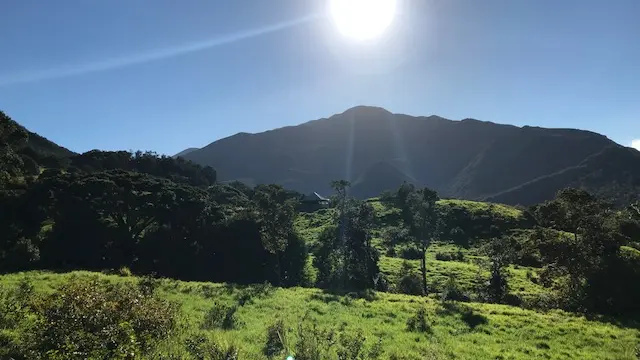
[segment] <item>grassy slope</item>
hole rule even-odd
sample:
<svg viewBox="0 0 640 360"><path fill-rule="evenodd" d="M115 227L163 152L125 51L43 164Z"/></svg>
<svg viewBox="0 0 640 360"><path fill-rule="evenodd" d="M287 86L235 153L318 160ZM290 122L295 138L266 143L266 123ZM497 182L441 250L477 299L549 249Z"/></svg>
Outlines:
<svg viewBox="0 0 640 360"><path fill-rule="evenodd" d="M439 292L449 277L453 277L461 288L468 293L478 286L478 274L481 270L476 260L483 258L470 251L451 244L434 243L427 251L427 262L428 282L431 289ZM299 216L295 224L297 230L309 244L314 244L319 234L330 222L334 213L334 209L325 209L312 213L304 213ZM519 219L522 215L522 211L514 207L501 204L494 204L464 200L447 199L438 201L439 206L453 206L465 208L471 213L492 211L496 217ZM536 268L520 267L513 267L509 270L512 276L510 285L512 293L516 294L524 299L530 296L544 292L544 288L527 278L527 273L536 274ZM385 207L376 197L367 201L374 207L380 228L373 230L373 244L378 246L382 254L384 250L380 245L381 230L386 226L396 225L391 219L398 215L398 210ZM393 284L397 281L397 277L402 265L403 259L385 256L381 256L380 265L382 271ZM465 261L440 261L435 258L436 253L462 251L465 255ZM419 265L419 260L409 260L417 269Z"/></svg>
<svg viewBox="0 0 640 360"><path fill-rule="evenodd" d="M447 307L434 299L392 294L378 293L375 300L369 301L328 294L315 289L294 288L290 289L278 289L241 307L236 315L243 324L240 329L227 331L220 330L204 331L212 337L241 347L241 359L263 359L261 352L266 336L266 328L281 317L292 330L288 333L290 344L296 341L294 328L305 315L316 320L320 327L351 332L360 330L366 335L368 347L381 336L384 349L384 359L393 354L409 359L614 359L635 359L635 351L640 335L639 331L605 323L590 321L582 317L558 311L542 313L501 305L479 304L457 304ZM217 284L162 280L159 294L180 304L183 311L182 328L171 340L161 346L160 351L186 356L183 344L188 335L199 331L205 314L215 301L232 304L240 290ZM24 276L28 276L39 291L49 291L64 279L73 276L86 276L91 273L54 274L33 272L0 276L0 286L15 284ZM426 307L432 326L432 334L419 334L406 331L406 321L420 305ZM134 281L134 278L94 274L112 281ZM464 317L461 308L466 306L473 310L473 316ZM474 321L481 324L474 327Z"/></svg>

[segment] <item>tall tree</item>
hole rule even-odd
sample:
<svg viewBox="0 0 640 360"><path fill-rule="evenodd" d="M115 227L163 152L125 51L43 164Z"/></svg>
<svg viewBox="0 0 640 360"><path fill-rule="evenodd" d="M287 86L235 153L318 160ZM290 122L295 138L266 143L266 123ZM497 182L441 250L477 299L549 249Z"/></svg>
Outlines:
<svg viewBox="0 0 640 360"><path fill-rule="evenodd" d="M338 209L337 218L339 237L338 241L339 245L342 249L346 249L346 243L345 238L346 234L346 230L349 220L346 213L347 210L348 190L351 184L348 180L335 180L330 183L335 193L333 199L337 209ZM347 256L347 252L343 250L342 254L343 256L342 261L343 269L342 273L343 281L343 286L347 287L347 275L346 270Z"/></svg>
<svg viewBox="0 0 640 360"><path fill-rule="evenodd" d="M349 184L346 180L332 182L335 192L334 201L338 210L335 219L335 225L325 228L318 239L320 244L315 255L314 264L318 269L318 284L323 287L339 287L360 290L374 287L379 277L378 254L371 244L371 236L370 232L373 224L374 210L371 205L348 197L347 192Z"/></svg>
<svg viewBox="0 0 640 360"><path fill-rule="evenodd" d="M439 236L440 223L439 214L436 208L436 204L438 197L436 192L428 188L424 188L407 194L406 207L412 215L406 219L409 221L408 226L415 242L422 254L421 259L421 265L422 283L424 294L428 293L426 274L426 253L434 237Z"/></svg>
<svg viewBox="0 0 640 360"><path fill-rule="evenodd" d="M255 188L253 199L260 223L260 232L263 244L266 250L272 255L275 260L275 268L278 286L282 284L282 274L281 257L287 248L289 240L294 233L293 223L295 216L295 205L294 200L288 198L288 194L282 186L273 185L260 185Z"/></svg>

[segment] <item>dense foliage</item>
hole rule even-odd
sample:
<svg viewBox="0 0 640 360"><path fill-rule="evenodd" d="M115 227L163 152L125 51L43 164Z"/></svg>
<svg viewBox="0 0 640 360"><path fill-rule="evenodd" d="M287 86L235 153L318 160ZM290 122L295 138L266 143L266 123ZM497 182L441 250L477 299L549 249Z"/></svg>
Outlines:
<svg viewBox="0 0 640 360"><path fill-rule="evenodd" d="M177 326L177 307L152 292L145 291L143 287L128 283L113 283L95 278L73 278L61 285L50 294L36 293L30 282L22 281L16 289L0 289L0 307L3 311L0 318L0 358L27 359L135 359L152 351L159 341L169 338ZM21 332L13 333L6 330L20 328Z"/></svg>
<svg viewBox="0 0 640 360"><path fill-rule="evenodd" d="M319 246L315 253L314 264L318 271L318 286L333 289L339 288L354 290L362 290L376 288L385 288L380 278L378 263L379 256L376 249L371 244L371 233L374 209L368 204L354 199L347 196L347 190L350 184L345 181L336 181L334 185L337 195L335 199L337 211L333 224L327 227L320 235L318 240Z"/></svg>
<svg viewBox="0 0 640 360"><path fill-rule="evenodd" d="M4 272L34 268L57 269L115 269L126 266L137 272L177 278L248 283L267 281L285 285L302 284L306 279L303 273L307 255L306 246L292 228L293 211L290 203L280 201L286 192L279 186L258 187L248 195L229 198L226 193L235 193L233 189L221 186L202 189L141 173L117 170L88 173L45 172L23 193L2 198L0 202L1 213L8 214L0 220L3 237L0 246L0 266Z"/></svg>

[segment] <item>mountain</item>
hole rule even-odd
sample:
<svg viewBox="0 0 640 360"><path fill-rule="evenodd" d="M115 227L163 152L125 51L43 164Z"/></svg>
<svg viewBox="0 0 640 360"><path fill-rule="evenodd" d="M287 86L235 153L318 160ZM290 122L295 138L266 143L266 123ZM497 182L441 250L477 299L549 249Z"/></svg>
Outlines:
<svg viewBox="0 0 640 360"><path fill-rule="evenodd" d="M198 148L192 147L193 148L188 148L172 156L173 158L182 157L194 151L199 150Z"/></svg>
<svg viewBox="0 0 640 360"><path fill-rule="evenodd" d="M375 196L384 190L397 187L403 180L436 189L441 196L483 200L487 199L509 203L527 205L551 198L558 189L567 186L578 186L623 202L640 191L640 152L620 146L603 135L587 131L571 129L550 129L526 126L520 127L470 119L455 121L436 116L420 117L392 113L382 108L359 106L331 117L255 134L241 133L220 140L181 156L198 163L215 167L220 181L240 180L250 185L261 183L276 183L301 192L330 193L330 180L345 179L352 181L354 194L359 197Z"/></svg>
<svg viewBox="0 0 640 360"><path fill-rule="evenodd" d="M8 178L20 179L27 175L35 175L39 173L42 168L60 168L65 166L68 162L70 157L76 155L69 150L56 144L41 136L28 130L16 122L0 110L0 185L6 182Z"/></svg>

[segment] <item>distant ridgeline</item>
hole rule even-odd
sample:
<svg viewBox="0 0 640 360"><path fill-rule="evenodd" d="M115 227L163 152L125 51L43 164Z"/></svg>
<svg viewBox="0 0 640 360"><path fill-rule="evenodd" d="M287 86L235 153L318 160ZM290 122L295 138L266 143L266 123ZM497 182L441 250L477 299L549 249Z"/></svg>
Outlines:
<svg viewBox="0 0 640 360"><path fill-rule="evenodd" d="M240 133L214 142L202 148L189 151L182 156L197 163L215 167L220 181L239 180L249 184L276 183L305 194L317 191L321 194L330 193L330 180L345 179L352 183L351 193L361 199L373 197L385 190L396 188L405 181L434 189L444 197L491 201L529 206L553 198L558 191L567 187L582 188L624 206L635 200L640 192L640 152L619 145L602 135L587 131L571 129L550 129L526 126L519 127L469 119L454 121L435 116L419 117L391 113L383 109L360 106L328 118L254 134Z"/></svg>
<svg viewBox="0 0 640 360"><path fill-rule="evenodd" d="M84 172L88 173L111 170L120 170L138 172L168 179L175 182L200 187L206 187L216 183L216 171L210 167L198 165L181 157L175 158L167 156L160 156L152 152L101 151L94 150L81 154L74 153L38 135L27 130L0 111L0 144L2 151L0 158L0 188L17 190L25 187L27 183L32 181L44 171Z"/></svg>

